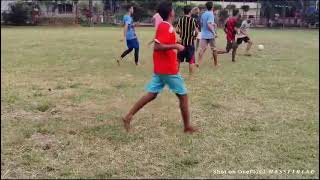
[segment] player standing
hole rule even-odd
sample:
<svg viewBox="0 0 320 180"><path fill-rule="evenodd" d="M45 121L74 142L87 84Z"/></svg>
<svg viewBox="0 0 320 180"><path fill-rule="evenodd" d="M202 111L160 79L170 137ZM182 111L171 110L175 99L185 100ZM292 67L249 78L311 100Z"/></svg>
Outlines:
<svg viewBox="0 0 320 180"><path fill-rule="evenodd" d="M184 125L184 132L192 133L196 130L191 126L187 92L184 81L179 72L178 66L177 55L176 50L181 51L185 48L181 45L176 43L176 37L174 29L172 25L175 16L173 8L172 3L166 2L162 2L159 6L159 13L164 21L160 23L156 31L153 56L154 69L154 73L151 80L146 88L147 94L140 98L123 119L125 129L129 131L130 127L130 123L134 115L144 106L156 98L158 93L162 91L166 84L178 97L180 103L180 107Z"/></svg>

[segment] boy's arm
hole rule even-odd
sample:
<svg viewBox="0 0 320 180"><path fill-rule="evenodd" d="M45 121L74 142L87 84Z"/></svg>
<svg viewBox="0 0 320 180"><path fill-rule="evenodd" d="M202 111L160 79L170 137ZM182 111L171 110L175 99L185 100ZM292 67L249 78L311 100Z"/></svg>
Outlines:
<svg viewBox="0 0 320 180"><path fill-rule="evenodd" d="M208 24L208 28L213 34L214 32L214 27L213 23L209 22Z"/></svg>
<svg viewBox="0 0 320 180"><path fill-rule="evenodd" d="M245 32L244 32L242 28L240 28L240 33L245 34L243 35L247 36L249 35Z"/></svg>
<svg viewBox="0 0 320 180"><path fill-rule="evenodd" d="M195 37L199 34L199 30L195 19L193 20L193 24L195 31L194 37L195 35Z"/></svg>
<svg viewBox="0 0 320 180"><path fill-rule="evenodd" d="M210 16L207 25L208 23L208 29L213 33L215 33L214 20L214 16Z"/></svg>
<svg viewBox="0 0 320 180"><path fill-rule="evenodd" d="M128 30L128 24L125 24L124 27L124 39L126 39L126 35Z"/></svg>
<svg viewBox="0 0 320 180"><path fill-rule="evenodd" d="M179 34L180 34L180 20L179 18L176 28L176 33Z"/></svg>
<svg viewBox="0 0 320 180"><path fill-rule="evenodd" d="M154 46L154 50L159 51L164 51L173 49L177 49L178 51L182 51L184 48L185 47L179 44L161 44L155 40Z"/></svg>
<svg viewBox="0 0 320 180"><path fill-rule="evenodd" d="M224 30L225 33L227 33L227 23L225 23Z"/></svg>

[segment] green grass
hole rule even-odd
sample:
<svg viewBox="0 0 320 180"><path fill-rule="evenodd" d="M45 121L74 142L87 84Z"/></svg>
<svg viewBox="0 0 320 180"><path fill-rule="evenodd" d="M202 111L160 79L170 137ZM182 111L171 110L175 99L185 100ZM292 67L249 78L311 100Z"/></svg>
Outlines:
<svg viewBox="0 0 320 180"><path fill-rule="evenodd" d="M1 178L111 178L118 177L127 178L148 177L181 178L191 177L212 178L319 178L318 165L319 130L318 107L319 55L318 32L305 30L252 30L252 38L255 44L252 49L253 57L243 56L244 46L240 48L236 63L231 63L231 54L219 56L220 68L212 68L208 52L204 59L204 64L192 80L186 80L190 101L192 122L202 131L194 135L185 135L182 131L182 122L176 97L166 90L153 102L148 105L136 115L132 125L135 132L128 134L124 131L120 119L140 96L144 94L144 85L150 80L152 73L152 48L146 45L153 37L153 28L138 28L137 32L141 45L141 67L134 67L133 55L129 55L119 68L114 60L126 46L119 41L122 34L122 29L109 27L91 28L31 28L1 28L1 35L1 133ZM223 171L234 170L270 170L315 170L314 174L275 174L217 174L217 170ZM221 30L217 46L223 48L226 42ZM187 64L181 67L182 76L187 76ZM257 44L264 44L265 51L257 51Z"/></svg>

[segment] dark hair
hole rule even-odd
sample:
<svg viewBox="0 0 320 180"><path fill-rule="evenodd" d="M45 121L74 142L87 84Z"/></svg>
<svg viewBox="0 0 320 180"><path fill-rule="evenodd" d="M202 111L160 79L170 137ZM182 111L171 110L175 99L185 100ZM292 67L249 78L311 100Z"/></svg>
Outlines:
<svg viewBox="0 0 320 180"><path fill-rule="evenodd" d="M165 2L160 3L158 7L158 12L164 21L168 20L169 16L169 15L173 9L172 4L172 3L164 1Z"/></svg>
<svg viewBox="0 0 320 180"><path fill-rule="evenodd" d="M249 18L247 21L250 25L251 21Z"/></svg>
<svg viewBox="0 0 320 180"><path fill-rule="evenodd" d="M209 2L206 2L205 7L206 5L207 10L212 10L213 4L211 1L207 1Z"/></svg>
<svg viewBox="0 0 320 180"><path fill-rule="evenodd" d="M184 14L186 15L190 13L192 9L192 7L188 5L186 6L184 6Z"/></svg>
<svg viewBox="0 0 320 180"><path fill-rule="evenodd" d="M129 4L126 6L126 10L129 11L129 10L132 6L134 9L134 5L133 4Z"/></svg>
<svg viewBox="0 0 320 180"><path fill-rule="evenodd" d="M235 16L239 14L239 10L238 9L234 9L232 14L234 15L232 16Z"/></svg>

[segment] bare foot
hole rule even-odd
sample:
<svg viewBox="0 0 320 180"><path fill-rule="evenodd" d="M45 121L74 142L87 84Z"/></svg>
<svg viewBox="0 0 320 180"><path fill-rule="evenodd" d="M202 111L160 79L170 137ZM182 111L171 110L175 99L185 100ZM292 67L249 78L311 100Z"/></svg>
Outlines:
<svg viewBox="0 0 320 180"><path fill-rule="evenodd" d="M184 133L190 133L191 134L195 132L198 132L198 129L191 126L190 127L186 127L184 130Z"/></svg>
<svg viewBox="0 0 320 180"><path fill-rule="evenodd" d="M195 64L196 67L199 68L199 64Z"/></svg>
<svg viewBox="0 0 320 180"><path fill-rule="evenodd" d="M122 120L124 124L124 127L128 133L130 130L130 122L132 118L130 118L126 116L127 117L123 117Z"/></svg>

